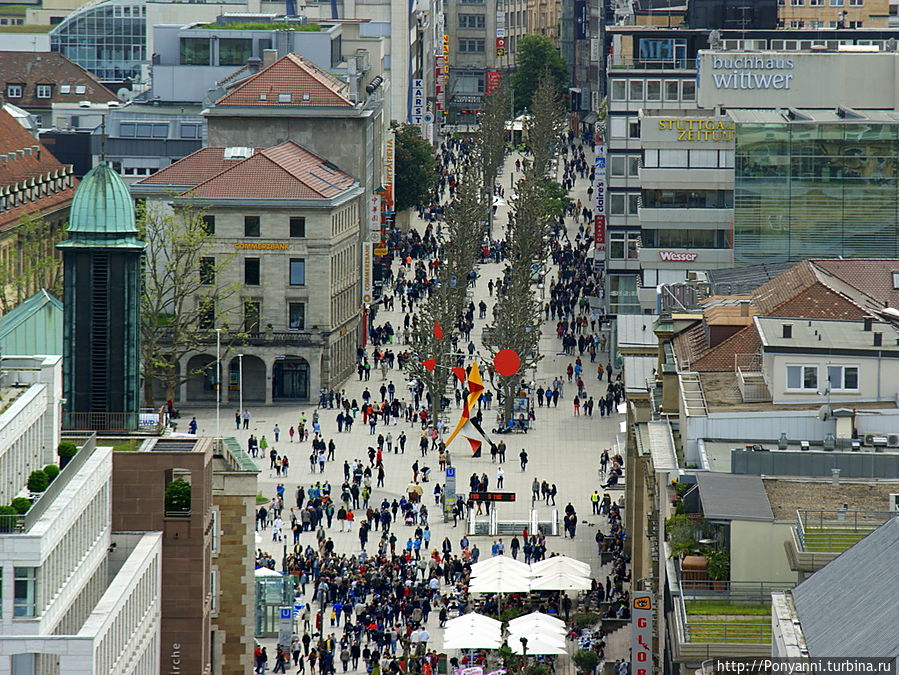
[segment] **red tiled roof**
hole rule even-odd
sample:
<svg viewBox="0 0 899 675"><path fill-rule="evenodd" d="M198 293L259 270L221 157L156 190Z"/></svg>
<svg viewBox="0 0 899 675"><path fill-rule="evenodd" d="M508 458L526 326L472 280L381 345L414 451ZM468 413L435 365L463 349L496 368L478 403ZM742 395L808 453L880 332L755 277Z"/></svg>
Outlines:
<svg viewBox="0 0 899 675"><path fill-rule="evenodd" d="M899 289L894 288L893 279L893 273L899 273L899 259L838 259L816 260L810 261L814 266L835 277L859 291L866 294L875 300L880 308L885 305L895 308L899 308Z"/></svg>
<svg viewBox="0 0 899 675"><path fill-rule="evenodd" d="M103 103L119 100L94 75L57 52L7 51L0 51L0 85L4 86L10 83L23 84L23 97L8 100L21 108L49 109L54 102L77 102L86 100L96 103ZM50 98L37 98L37 88L38 84L48 84L52 86ZM61 89L63 85L70 85L69 93L62 93ZM77 93L78 86L84 86L84 91Z"/></svg>
<svg viewBox="0 0 899 675"><path fill-rule="evenodd" d="M252 155L245 159L224 159L225 148L217 147L205 148L138 182L137 185L192 186L181 194L216 199L318 199L335 197L354 185L355 179L329 162L290 140L274 147L254 150Z"/></svg>
<svg viewBox="0 0 899 675"><path fill-rule="evenodd" d="M194 186L207 180L232 167L237 160L224 159L224 147L205 147L173 163L167 167L144 179L137 181L136 185Z"/></svg>
<svg viewBox="0 0 899 675"><path fill-rule="evenodd" d="M33 178L36 183L51 179L57 175L63 176L71 173L71 167L61 163L5 110L0 109L0 151L6 157L5 161L0 158L0 190L10 187L14 190L26 180L29 184ZM46 195L34 197L5 210L0 210L0 230L12 229L22 216L27 214L44 215L64 208L72 200L77 180L70 176L72 187L64 187L54 192L49 190Z"/></svg>
<svg viewBox="0 0 899 675"><path fill-rule="evenodd" d="M345 96L346 85L307 60L295 54L291 53L279 59L256 74L238 83L232 90L217 101L216 106L279 106L322 107L353 107L353 103Z"/></svg>

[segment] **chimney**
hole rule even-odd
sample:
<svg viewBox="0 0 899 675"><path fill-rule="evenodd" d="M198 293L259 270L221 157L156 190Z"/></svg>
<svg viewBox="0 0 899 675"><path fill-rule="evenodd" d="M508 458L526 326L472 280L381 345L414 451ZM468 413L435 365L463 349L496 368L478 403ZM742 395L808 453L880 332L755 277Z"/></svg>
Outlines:
<svg viewBox="0 0 899 675"><path fill-rule="evenodd" d="M263 51L262 64L263 68L271 65L277 60L278 56L278 51L274 49L265 49Z"/></svg>
<svg viewBox="0 0 899 675"><path fill-rule="evenodd" d="M832 486L839 486L840 482L840 477L841 469L837 468L831 470L832 474L832 478L831 482Z"/></svg>
<svg viewBox="0 0 899 675"><path fill-rule="evenodd" d="M261 68L262 60L257 57L250 57L247 61L247 68L250 73L258 73Z"/></svg>
<svg viewBox="0 0 899 675"><path fill-rule="evenodd" d="M741 301L740 304L740 317L749 317L749 307L750 303L747 301Z"/></svg>
<svg viewBox="0 0 899 675"><path fill-rule="evenodd" d="M864 331L869 332L872 330L873 321L873 317L865 317L864 320Z"/></svg>
<svg viewBox="0 0 899 675"><path fill-rule="evenodd" d="M882 340L883 334L879 332L875 332L873 336L874 337L873 342L873 346L882 346Z"/></svg>
<svg viewBox="0 0 899 675"><path fill-rule="evenodd" d="M792 324L782 324L782 338L787 339L792 338Z"/></svg>

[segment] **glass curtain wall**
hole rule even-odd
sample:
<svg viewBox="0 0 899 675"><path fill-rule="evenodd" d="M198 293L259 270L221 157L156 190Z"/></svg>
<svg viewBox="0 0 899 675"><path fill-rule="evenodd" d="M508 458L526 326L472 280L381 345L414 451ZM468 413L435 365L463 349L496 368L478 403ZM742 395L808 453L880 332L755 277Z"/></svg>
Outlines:
<svg viewBox="0 0 899 675"><path fill-rule="evenodd" d="M736 130L735 202L734 227L734 260L737 265L803 260L818 257L895 257L899 252L899 193L897 189L897 165L899 158L898 125L861 121L839 124L787 123L765 124L738 124Z"/></svg>

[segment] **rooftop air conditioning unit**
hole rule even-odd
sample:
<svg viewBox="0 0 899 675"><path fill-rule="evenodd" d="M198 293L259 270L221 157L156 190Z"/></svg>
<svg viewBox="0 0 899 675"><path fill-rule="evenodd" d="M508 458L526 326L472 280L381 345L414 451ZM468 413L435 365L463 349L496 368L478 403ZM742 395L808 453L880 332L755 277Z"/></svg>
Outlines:
<svg viewBox="0 0 899 675"><path fill-rule="evenodd" d="M888 439L887 446L894 448L899 447L899 434L888 434Z"/></svg>
<svg viewBox="0 0 899 675"><path fill-rule="evenodd" d="M872 440L872 445L876 448L883 448L888 446L888 440L889 440L887 436L874 436Z"/></svg>
<svg viewBox="0 0 899 675"><path fill-rule="evenodd" d="M878 433L867 433L869 434L864 434L863 439L863 444L866 446L873 446L875 438L883 437L885 435Z"/></svg>

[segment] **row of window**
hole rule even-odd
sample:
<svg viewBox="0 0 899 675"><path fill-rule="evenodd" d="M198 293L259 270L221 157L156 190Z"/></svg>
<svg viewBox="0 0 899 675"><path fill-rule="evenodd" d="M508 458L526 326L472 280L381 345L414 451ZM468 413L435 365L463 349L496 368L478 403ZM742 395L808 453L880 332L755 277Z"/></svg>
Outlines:
<svg viewBox="0 0 899 675"><path fill-rule="evenodd" d="M7 98L11 98L18 99L24 96L27 85L24 83L7 83L5 89L5 94ZM54 84L35 84L35 91L36 98L43 99L50 99L53 95ZM60 94L67 94L71 93L80 94L86 94L86 85L77 85L73 87L70 85L60 85Z"/></svg>
<svg viewBox="0 0 899 675"><path fill-rule="evenodd" d="M608 193L608 211L609 215L638 215L638 210L640 206L640 193L636 192L624 193L620 192Z"/></svg>
<svg viewBox="0 0 899 675"><path fill-rule="evenodd" d="M696 101L696 82L692 79L677 80L673 79L669 80L652 79L648 80L630 79L615 79L611 81L610 94L612 101L661 102Z"/></svg>
<svg viewBox="0 0 899 675"><path fill-rule="evenodd" d="M825 0L808 0L808 6L825 6ZM806 0L789 0L789 4L792 6L803 6L806 4ZM828 0L830 6L844 6L846 0ZM848 0L848 6L863 6L865 0ZM778 0L778 6L786 6L786 0Z"/></svg>
<svg viewBox="0 0 899 675"><path fill-rule="evenodd" d="M644 153L643 165L647 168L734 168L734 150L672 149L663 149L659 150L647 149Z"/></svg>
<svg viewBox="0 0 899 675"><path fill-rule="evenodd" d="M626 232L614 231L609 233L609 258L621 260L625 259L630 260L637 260L640 246L641 239L640 232Z"/></svg>
<svg viewBox="0 0 899 675"><path fill-rule="evenodd" d="M729 190L672 190L648 189L643 191L642 198L642 205L646 208L712 208L716 209L733 208L733 191Z"/></svg>
<svg viewBox="0 0 899 675"><path fill-rule="evenodd" d="M288 235L292 238L304 238L306 235L306 217L295 216L288 219ZM261 237L261 218L258 216L244 216L244 225L243 236L247 237L256 238ZM204 215L202 218L206 232L212 235L216 233L215 219L215 215ZM274 238L283 236L284 232L276 232L269 235Z"/></svg>
<svg viewBox="0 0 899 675"><path fill-rule="evenodd" d="M646 248L659 248L720 249L730 248L730 230L713 230L691 229L686 225L678 228L666 229L652 229L644 228L641 233L642 246Z"/></svg>
<svg viewBox="0 0 899 675"><path fill-rule="evenodd" d="M261 286L261 258L244 258L243 284L247 286ZM306 282L305 267L305 258L290 258L288 268L288 278L290 286L304 286ZM216 265L214 257L203 257L200 261L199 275L201 284L206 285L214 285L216 281Z"/></svg>
<svg viewBox="0 0 899 675"><path fill-rule="evenodd" d="M195 65L208 66L213 65L212 39L205 37L181 37L179 44L179 61L181 65ZM249 38L218 38L216 41L218 46L217 66L242 66L253 54L253 40Z"/></svg>
<svg viewBox="0 0 899 675"><path fill-rule="evenodd" d="M458 47L457 49L459 53L485 53L485 39L481 38L458 38Z"/></svg>
<svg viewBox="0 0 899 675"><path fill-rule="evenodd" d="M147 122L121 122L119 125L119 136L126 138L147 138L166 139L169 135L169 123ZM180 139L201 139L201 123L181 123L179 127Z"/></svg>
<svg viewBox="0 0 899 675"><path fill-rule="evenodd" d="M788 391L797 391L801 392L818 391L819 385L819 367L815 365L786 365L786 371L787 381L786 386ZM859 366L839 365L828 365L826 369L827 387L830 391L859 391Z"/></svg>
<svg viewBox="0 0 899 675"><path fill-rule="evenodd" d="M864 27L864 22L860 20L840 21L833 21L811 20L807 21L797 20L788 21L788 27L794 29L811 29L840 28L855 29ZM787 26L787 22L778 22L781 28Z"/></svg>
<svg viewBox="0 0 899 675"><path fill-rule="evenodd" d="M485 14L458 14L458 27L461 29L485 29Z"/></svg>
<svg viewBox="0 0 899 675"><path fill-rule="evenodd" d="M262 301L255 298L244 298L242 304L243 313L242 320L242 330L248 333L261 333ZM287 328L291 331L300 331L306 329L306 302L288 300L286 308L287 312ZM216 315L214 302L209 298L198 298L199 315L199 329L210 330L216 328Z"/></svg>

